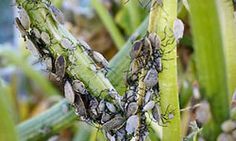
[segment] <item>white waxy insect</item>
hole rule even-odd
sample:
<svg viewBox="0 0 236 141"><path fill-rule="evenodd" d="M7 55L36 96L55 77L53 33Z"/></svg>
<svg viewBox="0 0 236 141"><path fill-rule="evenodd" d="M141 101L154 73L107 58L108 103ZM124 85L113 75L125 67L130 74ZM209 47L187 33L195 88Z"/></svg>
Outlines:
<svg viewBox="0 0 236 141"><path fill-rule="evenodd" d="M107 113L103 112L101 119L101 123L104 123L110 120L111 118L111 116Z"/></svg>
<svg viewBox="0 0 236 141"><path fill-rule="evenodd" d="M99 109L97 109L99 113L102 113L105 109L105 101L103 100L102 99L99 103L98 108Z"/></svg>
<svg viewBox="0 0 236 141"><path fill-rule="evenodd" d="M144 79L144 82L147 87L151 88L157 84L158 80L158 72L155 70L157 69L151 68L147 73Z"/></svg>
<svg viewBox="0 0 236 141"><path fill-rule="evenodd" d="M18 11L21 23L25 30L28 30L30 27L30 19L27 13L24 8L20 7Z"/></svg>
<svg viewBox="0 0 236 141"><path fill-rule="evenodd" d="M161 45L161 41L159 37L156 33L150 33L148 36L149 39L151 43L152 47L154 47L156 49L160 49Z"/></svg>
<svg viewBox="0 0 236 141"><path fill-rule="evenodd" d="M142 112L143 110L143 112L148 111L152 109L153 109L153 108L155 105L155 101L149 101L143 108Z"/></svg>
<svg viewBox="0 0 236 141"><path fill-rule="evenodd" d="M173 32L175 39L177 42L183 37L184 31L184 26L183 22L179 19L176 19L174 22L173 28Z"/></svg>
<svg viewBox="0 0 236 141"><path fill-rule="evenodd" d="M152 93L151 90L148 90L145 95L144 102L147 103L150 101Z"/></svg>
<svg viewBox="0 0 236 141"><path fill-rule="evenodd" d="M127 121L126 123L126 127L125 130L126 130L128 135L135 133L136 129L137 131L138 125L137 123L139 122L139 117L136 115L132 115L134 116L130 116Z"/></svg>
<svg viewBox="0 0 236 141"><path fill-rule="evenodd" d="M50 41L51 43L50 38L50 37L48 33L43 31L40 36L42 40L46 45L50 45Z"/></svg>
<svg viewBox="0 0 236 141"><path fill-rule="evenodd" d="M221 125L221 129L225 132L227 133L232 131L232 130L236 129L236 122L235 122L232 120L228 120L222 123L224 124Z"/></svg>
<svg viewBox="0 0 236 141"><path fill-rule="evenodd" d="M115 136L114 134L113 137L110 133L106 132L106 136L109 141L116 141Z"/></svg>
<svg viewBox="0 0 236 141"><path fill-rule="evenodd" d="M153 118L156 122L160 122L161 114L160 108L158 104L155 104L155 105L152 110L152 114Z"/></svg>
<svg viewBox="0 0 236 141"><path fill-rule="evenodd" d="M65 22L65 20L63 14L59 9L52 5L49 6L51 13L52 11L52 17L53 17L56 22L57 20L60 24L64 24Z"/></svg>
<svg viewBox="0 0 236 141"><path fill-rule="evenodd" d="M120 129L123 125L125 121L125 119L124 118L120 116L117 116L107 122L103 124L103 128L105 131L116 130Z"/></svg>
<svg viewBox="0 0 236 141"><path fill-rule="evenodd" d="M116 108L112 103L108 102L106 102L106 106L110 112L115 113L116 113Z"/></svg>
<svg viewBox="0 0 236 141"><path fill-rule="evenodd" d="M40 57L40 54L38 50L34 44L31 40L27 40L26 43L26 47L33 55L34 56L38 58Z"/></svg>
<svg viewBox="0 0 236 141"><path fill-rule="evenodd" d="M36 38L40 39L41 37L40 31L36 28L34 28L30 31L35 35Z"/></svg>
<svg viewBox="0 0 236 141"><path fill-rule="evenodd" d="M136 102L132 102L128 104L127 108L126 112L127 111L126 113L127 117L131 117L130 116L135 114L137 112L138 108L138 104Z"/></svg>
<svg viewBox="0 0 236 141"><path fill-rule="evenodd" d="M63 38L61 41L61 44L63 48L71 50L75 49L75 47L72 42L68 39L67 38Z"/></svg>
<svg viewBox="0 0 236 141"><path fill-rule="evenodd" d="M65 85L64 86L64 93L65 97L70 104L73 104L75 100L75 94L69 81L66 81Z"/></svg>
<svg viewBox="0 0 236 141"><path fill-rule="evenodd" d="M81 94L88 94L88 93L87 89L86 89L84 84L79 80L74 80L72 84L73 85L73 89L77 92L79 92Z"/></svg>
<svg viewBox="0 0 236 141"><path fill-rule="evenodd" d="M64 78L66 70L65 71L66 67L66 62L65 58L61 55L57 57L55 61L55 65L56 73L57 76L62 79L63 78Z"/></svg>
<svg viewBox="0 0 236 141"><path fill-rule="evenodd" d="M105 68L108 68L109 63L108 62L101 53L100 53L96 51L92 51L92 53L94 61L100 64Z"/></svg>

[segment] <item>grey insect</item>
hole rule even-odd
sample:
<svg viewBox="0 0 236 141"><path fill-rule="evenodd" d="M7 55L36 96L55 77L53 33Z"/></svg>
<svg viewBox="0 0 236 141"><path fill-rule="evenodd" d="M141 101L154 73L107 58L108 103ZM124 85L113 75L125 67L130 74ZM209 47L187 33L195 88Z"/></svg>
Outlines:
<svg viewBox="0 0 236 141"><path fill-rule="evenodd" d="M144 55L147 55L148 58L150 54L151 56L153 52L152 45L152 44L149 38L147 37L145 37L144 40L144 47L145 45L144 51Z"/></svg>
<svg viewBox="0 0 236 141"><path fill-rule="evenodd" d="M52 13L52 16L54 20L59 22L60 24L64 24L65 23L65 19L63 15L63 14L59 9L52 5L50 5L49 8Z"/></svg>
<svg viewBox="0 0 236 141"><path fill-rule="evenodd" d="M99 103L98 103L97 99L94 98L90 100L90 105L89 103L90 110L96 117L98 114L96 109L97 109Z"/></svg>
<svg viewBox="0 0 236 141"><path fill-rule="evenodd" d="M24 38L24 41L26 41L26 37L28 33L27 32L21 23L20 19L17 17L15 18L16 26L20 32L22 37Z"/></svg>
<svg viewBox="0 0 236 141"><path fill-rule="evenodd" d="M61 43L62 47L66 49L73 50L75 49L75 47L72 42L68 39L66 38L62 38Z"/></svg>
<svg viewBox="0 0 236 141"><path fill-rule="evenodd" d="M125 127L123 127L117 131L116 134L116 140L119 141L124 141L126 138L127 140L126 135Z"/></svg>
<svg viewBox="0 0 236 141"><path fill-rule="evenodd" d="M138 104L136 102L132 102L130 103L129 103L126 109L126 116L129 117L132 115L133 115L137 112L138 108Z"/></svg>
<svg viewBox="0 0 236 141"><path fill-rule="evenodd" d="M148 111L152 109L153 109L153 108L155 105L155 101L149 101L143 108L142 110L143 112Z"/></svg>
<svg viewBox="0 0 236 141"><path fill-rule="evenodd" d="M152 68L147 72L147 73L143 81L144 81L145 85L150 88L151 88L157 84L158 80L158 73L156 69Z"/></svg>
<svg viewBox="0 0 236 141"><path fill-rule="evenodd" d="M46 68L48 71L52 71L52 66L53 68L52 62L52 58L50 57L47 57L43 58L43 60L44 64L45 62Z"/></svg>
<svg viewBox="0 0 236 141"><path fill-rule="evenodd" d="M75 113L80 116L82 117L80 118L87 118L87 112L83 101L80 95L81 94L76 94L75 97L74 105L76 110Z"/></svg>
<svg viewBox="0 0 236 141"><path fill-rule="evenodd" d="M81 94L88 94L88 93L87 89L86 89L84 84L82 84L84 83L79 80L74 80L72 84L73 85L73 89L77 92L79 92Z"/></svg>
<svg viewBox="0 0 236 141"><path fill-rule="evenodd" d="M92 50L90 46L83 40L79 39L77 39L77 40L82 47L83 47L85 51L91 52Z"/></svg>
<svg viewBox="0 0 236 141"><path fill-rule="evenodd" d="M125 130L126 130L128 135L130 135L134 133L135 133L136 129L137 130L139 123L138 125L139 119L140 118L136 115L132 115L134 116L130 116L126 122L126 126Z"/></svg>
<svg viewBox="0 0 236 141"><path fill-rule="evenodd" d="M133 59L130 65L130 69L131 75L133 75L137 74L140 69L139 66L138 59Z"/></svg>
<svg viewBox="0 0 236 141"><path fill-rule="evenodd" d="M110 112L114 113L118 112L116 110L116 108L112 103L108 102L105 103L107 108Z"/></svg>
<svg viewBox="0 0 236 141"><path fill-rule="evenodd" d="M56 73L57 77L61 79L64 78L66 69L66 62L65 58L61 55L57 57L55 61L55 65Z"/></svg>
<svg viewBox="0 0 236 141"><path fill-rule="evenodd" d="M146 94L145 95L144 102L147 103L149 102L152 96L152 91L151 90L147 90Z"/></svg>
<svg viewBox="0 0 236 141"><path fill-rule="evenodd" d="M40 54L37 48L31 40L27 40L26 43L26 47L32 54L34 56L38 58L40 57Z"/></svg>
<svg viewBox="0 0 236 141"><path fill-rule="evenodd" d="M111 115L105 112L103 112L101 119L101 123L104 123L110 120L111 119Z"/></svg>
<svg viewBox="0 0 236 141"><path fill-rule="evenodd" d="M122 117L118 115L117 116L103 124L103 128L105 131L116 130L120 129L123 125L125 123L125 119Z"/></svg>
<svg viewBox="0 0 236 141"><path fill-rule="evenodd" d="M92 57L96 63L97 63L103 67L101 68L108 69L108 65L109 65L108 61L106 60L102 54L96 51L92 51L92 56L94 57Z"/></svg>
<svg viewBox="0 0 236 141"><path fill-rule="evenodd" d="M30 32L34 34L36 38L40 39L41 37L40 31L36 28L34 28L31 30L32 31Z"/></svg>
<svg viewBox="0 0 236 141"><path fill-rule="evenodd" d="M19 7L18 10L19 16L19 20L20 18L21 23L25 30L28 30L30 27L30 22L31 24L29 16L26 11L23 7Z"/></svg>
<svg viewBox="0 0 236 141"><path fill-rule="evenodd" d="M113 136L108 132L106 132L106 136L109 141L116 141L115 136L114 134Z"/></svg>
<svg viewBox="0 0 236 141"><path fill-rule="evenodd" d="M98 113L103 113L101 112L105 111L105 105L106 107L105 102L106 101L102 100L99 102L98 108L97 109Z"/></svg>
<svg viewBox="0 0 236 141"><path fill-rule="evenodd" d="M161 113L160 108L158 104L155 104L154 108L153 106L151 113L152 111L152 116L155 121L159 123L160 123L161 117Z"/></svg>
<svg viewBox="0 0 236 141"><path fill-rule="evenodd" d="M139 40L135 41L133 45L130 53L131 59L132 60L135 58L139 57L141 55L141 51L144 45L143 40Z"/></svg>
<svg viewBox="0 0 236 141"><path fill-rule="evenodd" d="M226 122L225 120L221 126L221 128L224 132L228 133L234 130L235 128L236 130L236 122L232 120L226 120Z"/></svg>
<svg viewBox="0 0 236 141"><path fill-rule="evenodd" d="M74 104L75 98L75 94L71 85L69 81L66 81L65 85L64 86L64 93L65 97L70 104Z"/></svg>
<svg viewBox="0 0 236 141"><path fill-rule="evenodd" d="M154 62L156 70L159 72L161 72L163 69L161 57L156 57L158 58L155 58Z"/></svg>
<svg viewBox="0 0 236 141"><path fill-rule="evenodd" d="M40 35L40 36L42 40L46 45L50 45L51 41L50 42L50 37L48 33L43 31Z"/></svg>
<svg viewBox="0 0 236 141"><path fill-rule="evenodd" d="M150 33L148 36L149 39L153 48L158 50L159 48L160 50L161 45L161 41L159 37L156 33Z"/></svg>
<svg viewBox="0 0 236 141"><path fill-rule="evenodd" d="M175 39L177 42L183 37L184 31L184 26L183 22L179 19L176 19L174 22L173 28L173 32Z"/></svg>

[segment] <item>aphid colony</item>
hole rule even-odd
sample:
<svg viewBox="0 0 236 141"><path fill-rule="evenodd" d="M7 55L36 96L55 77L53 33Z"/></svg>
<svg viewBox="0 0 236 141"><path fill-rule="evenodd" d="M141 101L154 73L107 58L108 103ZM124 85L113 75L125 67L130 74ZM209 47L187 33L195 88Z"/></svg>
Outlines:
<svg viewBox="0 0 236 141"><path fill-rule="evenodd" d="M143 39L135 41L130 53L131 61L130 68L126 78L127 90L122 99L114 89L110 89L106 90L111 97L117 101L117 103L112 103L91 95L83 82L68 75L66 69L70 64L70 58L66 58L62 55L53 56L53 55L48 48L53 43L50 35L45 31L41 31L32 25L31 24L29 16L23 7L18 6L19 12L19 17L16 18L16 24L23 37L27 44L27 48L37 57L46 64L50 80L55 82L63 89L65 97L75 108L75 113L84 121L101 125L107 138L112 141L122 141L131 140L131 138L135 136L139 140L145 140L145 138L148 134L148 127L145 113L150 112L152 115L152 119L162 125L168 122L173 117L173 113L171 114L166 111L164 115L160 111L159 99L160 99L159 93L158 74L163 69L161 61L163 53L160 47L161 43L159 36L154 33L147 34ZM102 70L105 76L108 70L108 62L101 54L91 49L88 44L78 39L78 43L93 61L96 67L95 70ZM59 24L64 23L62 15L60 11L50 4L46 3L47 8L51 13L54 20ZM60 45L72 53L76 47L68 38L61 38ZM139 92L140 91L139 84L140 80L145 84L144 97L141 97L141 103L137 101L140 99ZM146 72L144 77L139 77L143 69Z"/></svg>

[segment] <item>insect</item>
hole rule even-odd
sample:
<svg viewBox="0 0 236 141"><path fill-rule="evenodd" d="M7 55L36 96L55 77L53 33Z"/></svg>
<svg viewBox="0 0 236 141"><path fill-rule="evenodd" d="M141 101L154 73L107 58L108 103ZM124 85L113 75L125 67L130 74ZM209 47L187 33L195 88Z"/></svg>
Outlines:
<svg viewBox="0 0 236 141"><path fill-rule="evenodd" d="M154 49L159 50L161 46L161 41L159 37L156 33L148 33L148 38L150 41L151 45Z"/></svg>
<svg viewBox="0 0 236 141"><path fill-rule="evenodd" d="M158 80L158 72L155 70L157 69L151 68L147 73L145 77L144 76L144 80L143 80L146 86L150 88L151 88L157 84Z"/></svg>
<svg viewBox="0 0 236 141"><path fill-rule="evenodd" d="M51 43L50 38L50 37L48 33L43 31L40 35L40 36L42 40L46 45L50 45L50 41Z"/></svg>
<svg viewBox="0 0 236 141"><path fill-rule="evenodd" d="M111 119L111 115L105 112L103 112L101 119L101 123L104 123L110 120Z"/></svg>
<svg viewBox="0 0 236 141"><path fill-rule="evenodd" d="M31 24L29 16L23 7L18 7L19 18L21 23L25 30L28 30L30 27L30 22Z"/></svg>
<svg viewBox="0 0 236 141"><path fill-rule="evenodd" d="M115 113L116 113L116 108L112 103L108 102L104 103L106 104L106 106L110 112Z"/></svg>
<svg viewBox="0 0 236 141"><path fill-rule="evenodd" d="M33 55L34 56L38 58L41 56L37 48L31 40L27 40L26 43L26 47Z"/></svg>
<svg viewBox="0 0 236 141"><path fill-rule="evenodd" d="M57 77L61 79L64 78L66 69L66 62L65 58L61 55L57 57L55 62L55 66L56 72Z"/></svg>
<svg viewBox="0 0 236 141"><path fill-rule="evenodd" d="M113 137L110 133L106 132L106 136L108 140L109 138L109 141L116 141L114 134Z"/></svg>
<svg viewBox="0 0 236 141"><path fill-rule="evenodd" d="M40 31L36 28L34 28L31 30L31 34L33 34L36 38L40 39L41 37Z"/></svg>
<svg viewBox="0 0 236 141"><path fill-rule="evenodd" d="M183 22L179 19L176 19L174 22L173 29L173 33L176 41L179 42L179 40L183 37L184 31L184 26Z"/></svg>
<svg viewBox="0 0 236 141"><path fill-rule="evenodd" d="M83 118L87 118L87 112L83 101L80 95L81 94L76 94L75 96L74 105L76 109L75 113Z"/></svg>
<svg viewBox="0 0 236 141"><path fill-rule="evenodd" d="M126 139L127 139L126 136L126 132L124 127L123 127L117 131L116 134L116 140L118 141L122 141Z"/></svg>
<svg viewBox="0 0 236 141"><path fill-rule="evenodd" d="M89 106L92 113L96 116L99 114L97 112L96 109L97 108L99 103L98 102L95 98L94 98L90 100L90 102Z"/></svg>
<svg viewBox="0 0 236 141"><path fill-rule="evenodd" d="M64 93L65 97L70 104L73 104L75 100L75 94L71 85L69 81L66 81L65 85L64 86Z"/></svg>
<svg viewBox="0 0 236 141"><path fill-rule="evenodd" d="M90 46L83 40L79 39L77 39L77 40L82 47L83 47L85 51L91 52L92 50Z"/></svg>
<svg viewBox="0 0 236 141"><path fill-rule="evenodd" d="M161 57L156 57L154 60L154 65L157 71L160 72L163 70L162 62L161 58L162 59Z"/></svg>
<svg viewBox="0 0 236 141"><path fill-rule="evenodd" d="M136 41L135 41L133 45L130 53L131 59L132 60L135 58L139 57L142 49L144 45L143 40L138 40Z"/></svg>
<svg viewBox="0 0 236 141"><path fill-rule="evenodd" d="M116 116L112 119L103 124L103 128L105 131L116 130L120 129L123 125L125 123L125 119L122 117L118 115Z"/></svg>
<svg viewBox="0 0 236 141"><path fill-rule="evenodd" d="M105 101L103 100L102 99L99 103L98 108L97 109L98 113L102 113L105 109Z"/></svg>
<svg viewBox="0 0 236 141"><path fill-rule="evenodd" d="M56 21L58 21L60 24L64 24L65 22L65 20L63 14L59 9L54 6L50 4L51 5L48 5L50 11L51 11L53 19Z"/></svg>
<svg viewBox="0 0 236 141"><path fill-rule="evenodd" d="M152 109L152 115L154 120L159 123L160 122L161 114L160 108L158 104L157 105L156 103Z"/></svg>
<svg viewBox="0 0 236 141"><path fill-rule="evenodd" d="M73 85L73 89L77 92L79 92L81 94L88 94L88 93L87 89L86 89L84 84L79 80L74 80L72 84Z"/></svg>
<svg viewBox="0 0 236 141"><path fill-rule="evenodd" d="M17 16L15 19L16 25L21 34L21 35L24 39L24 41L26 41L26 37L28 34L28 33L25 29L21 23L21 22Z"/></svg>
<svg viewBox="0 0 236 141"><path fill-rule="evenodd" d="M154 105L155 107L155 101L150 101L143 107L142 111L145 112L150 110L153 109Z"/></svg>
<svg viewBox="0 0 236 141"><path fill-rule="evenodd" d="M148 90L145 95L144 102L147 103L149 102L152 96L152 91L150 90Z"/></svg>
<svg viewBox="0 0 236 141"><path fill-rule="evenodd" d="M138 104L136 102L132 102L130 103L129 103L126 109L126 116L129 117L137 112L138 108Z"/></svg>
<svg viewBox="0 0 236 141"><path fill-rule="evenodd" d="M91 53L90 53L93 59L96 63L96 64L100 65L104 70L105 68L106 73L105 71L105 75L107 73L109 69L108 65L109 65L108 61L105 59L103 55L96 51L91 51Z"/></svg>
<svg viewBox="0 0 236 141"><path fill-rule="evenodd" d="M136 115L132 115L134 116L131 116L127 119L126 124L125 130L126 130L128 135L130 135L134 133L137 129L139 124L138 125L139 119L140 118Z"/></svg>
<svg viewBox="0 0 236 141"><path fill-rule="evenodd" d="M66 49L73 50L75 49L75 47L72 42L68 39L66 38L62 38L61 43L62 47Z"/></svg>

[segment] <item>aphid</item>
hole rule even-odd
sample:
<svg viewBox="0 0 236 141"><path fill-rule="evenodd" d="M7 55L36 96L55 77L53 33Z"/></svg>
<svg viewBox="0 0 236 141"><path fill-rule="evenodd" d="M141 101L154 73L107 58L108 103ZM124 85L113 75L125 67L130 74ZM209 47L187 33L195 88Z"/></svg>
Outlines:
<svg viewBox="0 0 236 141"><path fill-rule="evenodd" d="M225 132L227 133L232 131L232 130L236 129L236 122L232 120L227 120L226 122L225 120L221 126L221 129Z"/></svg>
<svg viewBox="0 0 236 141"><path fill-rule="evenodd" d="M111 115L105 112L103 112L101 119L101 123L104 123L110 120L111 119Z"/></svg>
<svg viewBox="0 0 236 141"><path fill-rule="evenodd" d="M108 61L106 60L102 54L96 51L92 51L92 55L95 62L101 65L104 69L108 69L108 65L109 65Z"/></svg>
<svg viewBox="0 0 236 141"><path fill-rule="evenodd" d="M137 112L138 108L138 104L136 102L132 102L128 104L126 112L126 116L129 117L132 115L133 115Z"/></svg>
<svg viewBox="0 0 236 141"><path fill-rule="evenodd" d="M103 124L103 128L105 131L116 130L120 129L123 125L125 121L126 120L122 117L118 115L118 116L115 117L107 122Z"/></svg>
<svg viewBox="0 0 236 141"><path fill-rule="evenodd" d="M75 49L75 47L72 42L68 39L67 38L63 38L61 41L61 44L63 48L71 50Z"/></svg>
<svg viewBox="0 0 236 141"><path fill-rule="evenodd" d="M201 123L203 124L208 122L211 117L210 106L208 102L206 101L202 101L204 102L201 102L199 107L197 108L195 113L196 115L196 120Z"/></svg>
<svg viewBox="0 0 236 141"><path fill-rule="evenodd" d="M85 106L83 101L80 95L81 94L76 94L75 96L74 105L76 109L76 114L77 114L82 117L85 118L87 117L87 114Z"/></svg>
<svg viewBox="0 0 236 141"><path fill-rule="evenodd" d="M20 18L19 18L21 22L21 23L25 30L28 30L30 27L30 19L27 13L24 8L21 7L17 9L20 9L18 11Z"/></svg>
<svg viewBox="0 0 236 141"><path fill-rule="evenodd" d="M32 32L36 38L40 39L41 37L40 31L36 28L34 28L31 30L31 34Z"/></svg>
<svg viewBox="0 0 236 141"><path fill-rule="evenodd" d="M118 112L116 110L116 108L112 103L108 102L104 103L106 104L106 106L110 112L114 113Z"/></svg>
<svg viewBox="0 0 236 141"><path fill-rule="evenodd" d="M155 63L154 64L157 71L160 72L163 70L161 59L161 57L157 57L157 59L156 57L154 61Z"/></svg>
<svg viewBox="0 0 236 141"><path fill-rule="evenodd" d="M150 33L148 36L149 39L151 43L152 47L154 47L154 49L158 49L156 50L160 49L161 45L160 46L161 42L161 41L159 37L156 33Z"/></svg>
<svg viewBox="0 0 236 141"><path fill-rule="evenodd" d="M26 41L26 37L28 33L27 32L24 28L22 24L21 23L21 22L17 16L15 19L16 25L21 34L21 35L24 39L24 41Z"/></svg>
<svg viewBox="0 0 236 141"><path fill-rule="evenodd" d="M153 119L157 122L159 123L161 118L161 113L160 108L158 104L155 104L154 107L153 107L151 112L152 112Z"/></svg>
<svg viewBox="0 0 236 141"><path fill-rule="evenodd" d="M50 38L50 37L48 33L46 32L42 32L40 36L42 40L46 45L50 45L50 41L51 43Z"/></svg>
<svg viewBox="0 0 236 141"><path fill-rule="evenodd" d="M75 100L75 94L69 81L66 81L65 85L64 86L64 93L65 97L70 104L73 104Z"/></svg>
<svg viewBox="0 0 236 141"><path fill-rule="evenodd" d="M115 138L114 134L113 136L108 132L106 132L106 136L109 141L116 141Z"/></svg>
<svg viewBox="0 0 236 141"><path fill-rule="evenodd" d="M40 54L38 50L34 44L31 40L27 40L26 43L26 47L33 55L34 56L38 58L40 57Z"/></svg>
<svg viewBox="0 0 236 141"><path fill-rule="evenodd" d="M79 43L86 51L91 52L92 50L90 46L83 40L77 39L77 40Z"/></svg>
<svg viewBox="0 0 236 141"><path fill-rule="evenodd" d="M174 22L173 29L173 33L176 41L178 42L183 36L184 30L184 24L183 23L180 19L176 19Z"/></svg>
<svg viewBox="0 0 236 141"><path fill-rule="evenodd" d="M134 116L130 116L127 121L126 123L126 127L125 130L126 130L128 135L135 133L136 129L137 130L139 123L138 125L139 117L136 115L132 115Z"/></svg>
<svg viewBox="0 0 236 141"><path fill-rule="evenodd" d="M143 112L148 111L152 109L153 109L153 108L155 105L155 101L149 101L143 108L142 112L143 110Z"/></svg>
<svg viewBox="0 0 236 141"><path fill-rule="evenodd" d="M234 141L233 137L229 134L225 133L222 133L218 136L217 141Z"/></svg>
<svg viewBox="0 0 236 141"><path fill-rule="evenodd" d="M65 22L65 20L63 14L59 9L52 5L50 5L49 8L52 13L52 16L54 20L60 22L58 23L64 24Z"/></svg>
<svg viewBox="0 0 236 141"><path fill-rule="evenodd" d="M97 109L98 113L103 113L101 112L105 111L105 101L103 100L102 99L99 103L99 104Z"/></svg>
<svg viewBox="0 0 236 141"><path fill-rule="evenodd" d="M151 56L153 51L152 50L152 45L150 40L148 39L150 38L145 37L144 40L144 47L145 45L144 52L145 50L144 55L148 55L145 57L149 57L150 54Z"/></svg>
<svg viewBox="0 0 236 141"><path fill-rule="evenodd" d="M158 72L155 70L157 69L151 68L147 73L144 79L144 82L147 87L151 88L157 84L158 80Z"/></svg>
<svg viewBox="0 0 236 141"><path fill-rule="evenodd" d="M74 80L72 84L73 85L73 89L77 92L79 92L81 94L88 94L88 93L87 89L86 89L84 84L79 80Z"/></svg>
<svg viewBox="0 0 236 141"><path fill-rule="evenodd" d="M55 63L56 75L60 78L64 78L66 69L66 62L65 58L61 55L57 57Z"/></svg>
<svg viewBox="0 0 236 141"><path fill-rule="evenodd" d="M150 101L152 94L151 90L148 90L145 95L144 102L147 103Z"/></svg>
<svg viewBox="0 0 236 141"><path fill-rule="evenodd" d="M119 141L123 141L127 138L125 138L126 132L124 128L119 129L116 133L116 140Z"/></svg>
<svg viewBox="0 0 236 141"><path fill-rule="evenodd" d="M133 59L130 65L130 69L131 75L133 75L139 71L139 64L137 59Z"/></svg>
<svg viewBox="0 0 236 141"><path fill-rule="evenodd" d="M135 58L139 57L142 49L144 45L143 40L137 40L139 41L135 41L133 45L130 53L131 59L132 60Z"/></svg>
<svg viewBox="0 0 236 141"><path fill-rule="evenodd" d="M94 98L95 99L91 99L90 102L89 106L92 113L96 116L98 115L97 111L96 110L98 106L98 101Z"/></svg>

